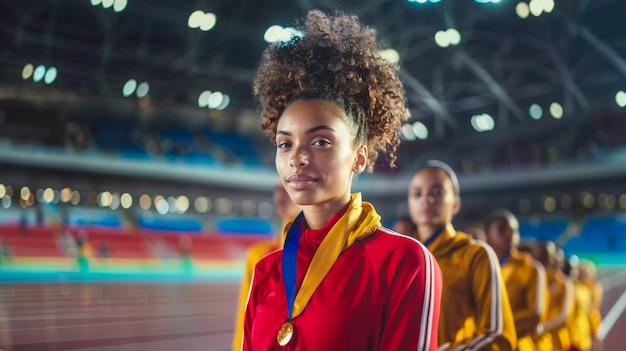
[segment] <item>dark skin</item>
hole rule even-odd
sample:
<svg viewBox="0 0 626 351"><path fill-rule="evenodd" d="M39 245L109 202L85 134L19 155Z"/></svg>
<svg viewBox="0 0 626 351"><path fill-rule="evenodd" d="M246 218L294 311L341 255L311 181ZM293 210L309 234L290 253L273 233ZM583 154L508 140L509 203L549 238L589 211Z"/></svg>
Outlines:
<svg viewBox="0 0 626 351"><path fill-rule="evenodd" d="M557 264L556 263L556 248L553 242L543 241L536 244L533 248L532 253L533 257L545 267L548 268L556 268Z"/></svg>
<svg viewBox="0 0 626 351"><path fill-rule="evenodd" d="M490 246L492 246L499 259L509 254L512 248L516 248L519 243L519 233L513 230L507 218L503 217L497 217L487 224L487 241Z"/></svg>

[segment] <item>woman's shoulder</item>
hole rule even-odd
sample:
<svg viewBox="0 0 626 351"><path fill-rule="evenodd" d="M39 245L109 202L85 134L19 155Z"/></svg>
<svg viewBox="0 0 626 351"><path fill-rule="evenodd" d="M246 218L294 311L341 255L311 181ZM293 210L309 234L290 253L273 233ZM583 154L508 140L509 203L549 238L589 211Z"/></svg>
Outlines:
<svg viewBox="0 0 626 351"><path fill-rule="evenodd" d="M417 240L411 237L397 233L394 231L385 227L380 227L369 239L364 241L363 244L368 251L376 253L378 255L390 255L388 254L398 255L406 258L412 256L419 258L431 255L430 251L421 243Z"/></svg>

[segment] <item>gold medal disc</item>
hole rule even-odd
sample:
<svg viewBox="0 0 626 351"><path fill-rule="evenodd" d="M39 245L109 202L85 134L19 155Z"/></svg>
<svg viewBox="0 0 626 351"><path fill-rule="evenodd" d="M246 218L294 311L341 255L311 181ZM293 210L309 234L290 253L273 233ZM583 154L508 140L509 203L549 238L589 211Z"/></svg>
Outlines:
<svg viewBox="0 0 626 351"><path fill-rule="evenodd" d="M279 330L277 334L277 339L278 343L280 346L284 346L288 344L292 338L294 331L292 324L288 321L282 325Z"/></svg>

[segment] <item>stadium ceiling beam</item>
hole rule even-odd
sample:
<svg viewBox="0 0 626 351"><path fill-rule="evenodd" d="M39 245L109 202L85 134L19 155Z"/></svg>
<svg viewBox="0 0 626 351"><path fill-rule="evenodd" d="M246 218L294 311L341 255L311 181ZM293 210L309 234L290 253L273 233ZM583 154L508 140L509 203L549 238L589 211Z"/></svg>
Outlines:
<svg viewBox="0 0 626 351"><path fill-rule="evenodd" d="M452 118L447 110L441 102L435 98L433 94L416 78L407 71L401 68L399 73L400 77L405 83L410 88L419 95L420 100L434 113L435 117L445 121L451 126L457 129L459 124Z"/></svg>
<svg viewBox="0 0 626 351"><path fill-rule="evenodd" d="M556 68L558 74L555 75L550 69L542 68L542 76L551 78L556 82L563 85L564 89L564 99L567 110L574 110L571 98L573 96L579 104L585 111L589 109L589 101L576 82L570 68L559 54L553 43L547 43L543 41L539 41L535 38L529 37L523 37L522 39L525 44L545 52Z"/></svg>
<svg viewBox="0 0 626 351"><path fill-rule="evenodd" d="M578 30L582 37L584 39L592 45L599 53L603 55L626 77L626 60L622 57L609 46L603 42L593 34L590 30L583 26L577 26L570 21L570 25L574 26Z"/></svg>
<svg viewBox="0 0 626 351"><path fill-rule="evenodd" d="M455 53L455 54L459 61L460 62L474 72L479 79L483 81L492 94L502 102L520 121L524 121L524 114L521 109L508 94L504 88L475 60L467 54L461 49Z"/></svg>

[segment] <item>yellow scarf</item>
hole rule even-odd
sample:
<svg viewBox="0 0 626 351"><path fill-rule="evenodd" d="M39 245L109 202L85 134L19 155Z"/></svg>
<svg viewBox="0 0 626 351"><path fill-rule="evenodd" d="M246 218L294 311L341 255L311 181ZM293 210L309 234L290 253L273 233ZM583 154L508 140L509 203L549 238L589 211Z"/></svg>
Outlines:
<svg viewBox="0 0 626 351"><path fill-rule="evenodd" d="M312 260L308 268L301 286L295 298L292 314L292 319L301 314L315 291L332 267L334 263L341 253L350 246L357 240L365 237L373 233L381 226L380 217L370 203L362 201L360 193L356 193L351 196L349 207L330 230L325 237L314 255ZM283 229L283 243L287 232L293 221L286 223Z"/></svg>

